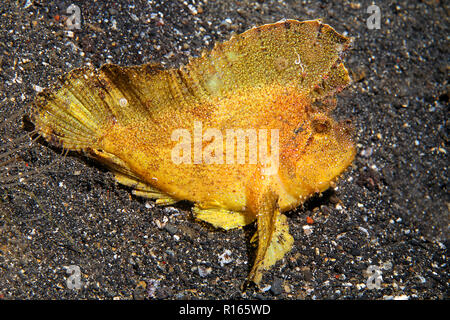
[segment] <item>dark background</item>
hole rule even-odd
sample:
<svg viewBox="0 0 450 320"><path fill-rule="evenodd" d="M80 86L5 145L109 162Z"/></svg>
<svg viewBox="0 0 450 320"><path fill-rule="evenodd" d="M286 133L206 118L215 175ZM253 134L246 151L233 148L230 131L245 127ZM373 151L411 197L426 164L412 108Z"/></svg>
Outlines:
<svg viewBox="0 0 450 320"><path fill-rule="evenodd" d="M0 299L94 298L109 299L236 299L240 298L277 299L448 299L448 240L449 198L448 191L449 9L447 1L376 1L381 13L380 30L367 28L369 1L185 1L2 1L0 8L0 106L2 151L12 148L6 142L25 134L21 117L14 121L3 120L15 114L29 114L30 105L37 91L54 83L57 77L74 68L89 64L97 67L107 62L125 65L160 62L169 67L178 66L218 41L223 41L254 26L278 21L284 18L303 20L322 18L339 32L355 38L345 60L355 82L340 95L336 115L339 119L352 118L358 145L358 154L351 169L347 171L334 191L329 191L288 214L291 233L295 239L294 249L263 277L261 292L251 288L242 293L241 287L251 267L253 250L248 243L255 226L224 232L193 221L189 204L163 208L155 207L152 201L133 197L127 188L117 185L105 169L80 155L61 156L62 150L47 147L43 142L13 144L25 149L14 152L28 165L17 179L39 172L33 179L23 181L16 186L7 186L5 180L15 172L0 167ZM66 10L71 3L78 5L82 13L81 29L66 33ZM73 291L67 287L65 266L78 265L81 271L82 289ZM369 290L366 285L369 265L377 267L382 274L381 289ZM218 256L230 249L232 261L221 267ZM312 234L304 230L307 216L313 219Z"/></svg>

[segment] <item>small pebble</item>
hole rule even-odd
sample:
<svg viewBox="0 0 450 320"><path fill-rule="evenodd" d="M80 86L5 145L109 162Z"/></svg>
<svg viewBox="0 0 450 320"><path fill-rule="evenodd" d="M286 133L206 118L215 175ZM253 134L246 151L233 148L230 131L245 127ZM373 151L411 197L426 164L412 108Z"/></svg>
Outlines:
<svg viewBox="0 0 450 320"><path fill-rule="evenodd" d="M173 235L178 232L178 228L177 227L173 225L168 223L168 224L165 225L164 228L166 231Z"/></svg>
<svg viewBox="0 0 450 320"><path fill-rule="evenodd" d="M301 228L303 228L304 234L308 236L312 234L313 232L313 227L309 225L305 225Z"/></svg>
<svg viewBox="0 0 450 320"><path fill-rule="evenodd" d="M199 265L197 269L198 269L199 276L203 278L208 276L212 271L212 269L211 267L207 267L202 265Z"/></svg>
<svg viewBox="0 0 450 320"><path fill-rule="evenodd" d="M278 278L275 278L271 286L270 290L273 295L278 295L282 293L283 292L282 283L282 279Z"/></svg>
<svg viewBox="0 0 450 320"><path fill-rule="evenodd" d="M233 259L231 257L232 252L230 250L226 249L225 250L220 256L219 254L219 262L222 268L225 264L227 264L233 261Z"/></svg>

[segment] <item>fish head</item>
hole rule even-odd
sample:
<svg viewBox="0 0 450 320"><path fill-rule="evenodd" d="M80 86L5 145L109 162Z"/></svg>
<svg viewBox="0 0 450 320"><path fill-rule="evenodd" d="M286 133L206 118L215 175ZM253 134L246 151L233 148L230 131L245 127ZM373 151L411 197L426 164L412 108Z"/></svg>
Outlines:
<svg viewBox="0 0 450 320"><path fill-rule="evenodd" d="M295 172L295 183L302 191L300 195L308 195L315 192L322 192L329 188L353 161L356 151L352 136L352 132L351 123L347 120L340 122L335 121L329 114L320 112L312 112L306 119L302 126L304 131L302 140L301 147L296 150L294 158Z"/></svg>

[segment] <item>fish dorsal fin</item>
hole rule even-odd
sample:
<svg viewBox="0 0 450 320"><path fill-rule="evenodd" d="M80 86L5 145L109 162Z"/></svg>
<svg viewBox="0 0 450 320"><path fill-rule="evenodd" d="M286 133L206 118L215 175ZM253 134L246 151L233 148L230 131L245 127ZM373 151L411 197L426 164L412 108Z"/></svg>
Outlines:
<svg viewBox="0 0 450 320"><path fill-rule="evenodd" d="M294 20L286 20L277 23L265 25L251 29L241 34L233 36L230 40L222 43L217 43L211 51L204 51L200 57L190 59L189 63L179 69L163 70L152 65L146 65L120 68L120 73L125 74L137 93L141 94L153 110L165 107L187 105L197 102L202 102L211 97L215 98L232 94L248 88L258 87L269 89L273 86L284 86L295 87L306 94L311 92L326 79L333 67L335 68L342 53L350 44L350 39L337 33L332 27L317 20L301 22ZM339 71L346 71L345 67ZM106 69L111 70L111 66Z"/></svg>
<svg viewBox="0 0 450 320"><path fill-rule="evenodd" d="M209 54L205 53L200 58L194 59L184 68L191 78L197 77L209 93L213 95L223 95L238 89L252 87L293 86L306 93L311 91L328 73L333 65L338 61L340 54L350 45L350 39L339 34L331 27L317 20L301 22L294 20L286 20L277 23L264 25L234 36L229 41L217 44Z"/></svg>

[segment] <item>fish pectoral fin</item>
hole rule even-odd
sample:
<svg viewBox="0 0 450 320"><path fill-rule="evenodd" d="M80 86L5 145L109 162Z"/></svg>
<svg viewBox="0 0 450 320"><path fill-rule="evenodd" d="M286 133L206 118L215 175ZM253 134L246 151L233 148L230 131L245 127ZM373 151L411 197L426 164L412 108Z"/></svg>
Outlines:
<svg viewBox="0 0 450 320"><path fill-rule="evenodd" d="M171 205L177 203L178 201L169 195L155 188L144 182L138 180L138 178L116 172L115 177L116 181L126 186L133 188L132 193L137 196L152 199L156 199L155 203L162 206Z"/></svg>
<svg viewBox="0 0 450 320"><path fill-rule="evenodd" d="M193 208L193 213L196 219L204 221L212 225L217 228L221 228L227 230L235 228L242 227L251 223L255 220L253 217L245 213L246 212L233 211L223 208L209 208L205 209L196 204Z"/></svg>
<svg viewBox="0 0 450 320"><path fill-rule="evenodd" d="M255 261L249 276L248 280L253 282L258 285L262 278L263 272L273 266L277 261L282 259L287 252L291 249L294 241L292 236L289 233L289 229L287 219L285 215L281 214L278 205L278 195L269 189L269 190L260 197L257 201L256 211L257 219L257 232L258 246Z"/></svg>

